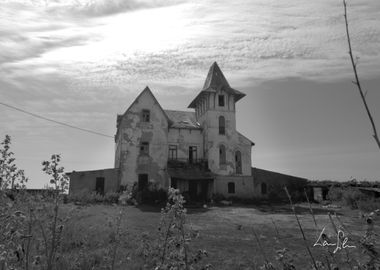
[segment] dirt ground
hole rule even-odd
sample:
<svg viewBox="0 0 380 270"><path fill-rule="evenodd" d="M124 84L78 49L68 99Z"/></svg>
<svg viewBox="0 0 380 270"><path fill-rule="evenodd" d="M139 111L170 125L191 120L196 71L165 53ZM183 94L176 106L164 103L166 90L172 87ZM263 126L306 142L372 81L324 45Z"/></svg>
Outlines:
<svg viewBox="0 0 380 270"><path fill-rule="evenodd" d="M292 258L297 269L311 269L311 261L294 215L290 209L289 205L258 205L254 206L238 205L231 206L188 209L187 222L189 228L199 233L199 237L191 241L191 250L195 252L199 249L206 250L208 255L201 263L206 264L211 264L213 269L258 269L264 262L264 257L275 265L279 265L276 251L286 247L289 251L288 255ZM87 241L87 247L94 250L104 248L107 242L107 238L113 230L112 224L121 209L123 213L121 228L124 233L123 242L118 251L116 267L120 269L143 269L144 259L137 253L141 248L141 240L142 236L152 239L157 236L157 230L160 219L160 208L149 206L117 206L103 205L77 206L69 204L64 207L71 213L71 223L68 227L66 239L75 239L75 241ZM349 241L345 245L356 246L337 250L334 261L339 264L341 269L350 269L349 265L345 263L347 257L358 259L362 261L366 259L362 254L359 241L366 231L366 224L359 211L344 209L328 209L318 205L313 205L313 210L316 218L317 228L315 225L307 204L300 204L295 208L305 233L307 239L306 243L317 260L326 261L326 247L314 246L323 228L331 240L331 243L336 243L336 234L328 215L329 211L335 223L339 224L336 214L344 226L342 230ZM375 223L375 232L380 233L380 224ZM261 243L256 240L253 229L257 234ZM75 252L75 245L71 251Z"/></svg>

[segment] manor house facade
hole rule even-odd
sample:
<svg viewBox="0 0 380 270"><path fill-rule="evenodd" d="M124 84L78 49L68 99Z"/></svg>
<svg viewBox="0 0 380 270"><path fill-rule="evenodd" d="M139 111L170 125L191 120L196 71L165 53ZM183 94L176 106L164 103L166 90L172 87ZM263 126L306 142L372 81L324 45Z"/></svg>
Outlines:
<svg viewBox="0 0 380 270"><path fill-rule="evenodd" d="M244 98L245 94L231 87L215 61L210 68L203 87L190 103L187 111L167 110L163 109L150 89L146 87L137 97L123 114L117 116L117 129L115 137L115 161L114 168L104 170L77 172L70 173L70 192L83 189L94 190L101 192L115 191L123 187L137 184L139 190L150 189L166 189L171 186L178 189L192 200L209 200L213 194L219 194L244 198L252 198L256 194L267 195L266 181L254 182L251 154L253 142L236 130L236 110L238 101Z"/></svg>

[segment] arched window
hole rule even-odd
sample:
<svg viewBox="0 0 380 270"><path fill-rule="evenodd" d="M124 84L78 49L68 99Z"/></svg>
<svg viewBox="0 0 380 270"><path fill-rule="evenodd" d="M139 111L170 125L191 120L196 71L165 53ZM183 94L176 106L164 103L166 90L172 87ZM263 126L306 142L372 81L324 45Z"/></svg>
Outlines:
<svg viewBox="0 0 380 270"><path fill-rule="evenodd" d="M219 148L219 163L221 164L225 164L226 162L226 150L224 145L220 145Z"/></svg>
<svg viewBox="0 0 380 270"><path fill-rule="evenodd" d="M224 116L219 116L219 134L221 135L225 135L225 120Z"/></svg>
<svg viewBox="0 0 380 270"><path fill-rule="evenodd" d="M235 164L236 174L242 174L242 166L241 153L240 151L236 151L235 154Z"/></svg>
<svg viewBox="0 0 380 270"><path fill-rule="evenodd" d="M228 193L233 194L235 193L235 183L233 182L229 182L228 185Z"/></svg>
<svg viewBox="0 0 380 270"><path fill-rule="evenodd" d="M267 194L267 187L266 183L262 183L261 186L261 192L263 195Z"/></svg>

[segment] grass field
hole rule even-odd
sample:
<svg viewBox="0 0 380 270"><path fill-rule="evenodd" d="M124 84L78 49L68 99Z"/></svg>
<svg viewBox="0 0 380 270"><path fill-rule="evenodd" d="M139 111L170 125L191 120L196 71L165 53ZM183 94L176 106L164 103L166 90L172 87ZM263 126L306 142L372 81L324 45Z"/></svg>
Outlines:
<svg viewBox="0 0 380 270"><path fill-rule="evenodd" d="M202 264L211 264L213 269L258 269L264 262L264 256L275 265L279 265L276 259L276 251L285 247L289 250L288 254L294 259L294 265L299 269L311 269L311 262L296 220L288 205L264 206L243 206L236 205L227 207L216 207L193 209L188 209L186 225L200 235L192 241L190 246L192 251L203 249L207 251L208 257L203 260ZM85 248L88 260L99 260L105 252L110 249L110 238L115 230L113 225L116 215L122 210L121 228L123 235L116 256L116 269L143 269L148 259L141 256L143 248L141 239L146 239L147 244L157 238L160 219L160 208L149 206L123 206L99 205L79 206L68 204L63 207L64 212L70 213L71 218L66 227L62 245L65 256L77 256ZM336 234L327 214L329 210L323 208L318 205L313 206L318 226L318 231L315 226L307 205L300 204L295 207L307 239L307 243L316 259L325 262L326 248L319 246L313 246L323 227L330 238L332 243L336 242ZM365 222L358 211L339 209L336 213L345 226L343 230L348 238L347 244L357 246L356 248L345 248L336 252L335 261L340 265L340 269L350 269L349 265L345 263L347 257L364 261L358 241L365 233L366 228ZM253 227L259 237L262 250L253 232ZM375 232L380 232L379 225L375 223ZM334 214L334 209L329 211ZM335 217L333 221L338 222Z"/></svg>

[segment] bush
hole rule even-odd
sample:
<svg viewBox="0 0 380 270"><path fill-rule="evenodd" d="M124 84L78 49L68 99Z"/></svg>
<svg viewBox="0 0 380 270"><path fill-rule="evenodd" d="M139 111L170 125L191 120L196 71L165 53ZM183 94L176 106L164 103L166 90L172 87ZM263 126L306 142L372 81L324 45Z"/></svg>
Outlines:
<svg viewBox="0 0 380 270"><path fill-rule="evenodd" d="M357 202L358 209L359 209L365 212L371 212L375 210L380 209L380 199L362 199Z"/></svg>
<svg viewBox="0 0 380 270"><path fill-rule="evenodd" d="M212 200L216 203L218 203L223 200L226 200L226 198L223 194L217 193L213 194L212 195Z"/></svg>
<svg viewBox="0 0 380 270"><path fill-rule="evenodd" d="M117 204L119 199L120 194L115 192L109 192L107 193L106 193L104 197L104 201L105 203L114 204L114 203Z"/></svg>
<svg viewBox="0 0 380 270"><path fill-rule="evenodd" d="M78 191L80 192L71 193L67 196L67 200L70 202L79 202L84 204L105 203L109 204L118 203L119 195L121 194L114 192L109 192L104 195L94 192L82 191Z"/></svg>
<svg viewBox="0 0 380 270"><path fill-rule="evenodd" d="M153 204L157 204L164 203L167 199L167 194L165 190L161 189L151 189L153 190L147 189L143 189L145 190L137 191L135 199L140 203Z"/></svg>
<svg viewBox="0 0 380 270"><path fill-rule="evenodd" d="M328 192L328 194L327 196L329 200L334 201L342 201L343 195L343 189L344 188L340 187L331 186Z"/></svg>
<svg viewBox="0 0 380 270"><path fill-rule="evenodd" d="M359 191L355 189L351 188L348 188L343 191L343 197L342 197L344 205L348 206L352 209L358 209L358 201L365 199L364 195Z"/></svg>

